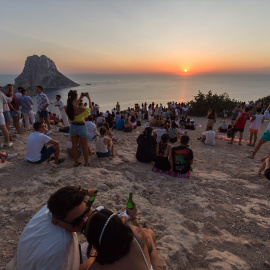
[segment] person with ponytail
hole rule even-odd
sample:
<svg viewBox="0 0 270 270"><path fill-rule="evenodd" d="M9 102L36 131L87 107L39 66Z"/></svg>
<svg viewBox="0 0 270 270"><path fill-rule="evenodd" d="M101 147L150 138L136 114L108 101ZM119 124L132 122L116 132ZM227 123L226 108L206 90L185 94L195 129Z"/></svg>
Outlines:
<svg viewBox="0 0 270 270"><path fill-rule="evenodd" d="M169 140L169 134L163 134L161 137L160 143L158 144L156 148L156 152L155 167L160 170L167 171L169 171L171 168L170 162L169 159L168 159L171 152L171 146L172 145L168 144Z"/></svg>
<svg viewBox="0 0 270 270"><path fill-rule="evenodd" d="M82 163L78 161L78 157L77 148L79 144L82 149L86 168L88 165L88 133L87 128L85 124L85 119L89 116L92 109L92 103L89 94L81 94L79 98L76 90L70 90L68 94L68 98L67 103L66 112L71 123L69 132L71 137L72 145L72 154L75 162L74 166L77 167ZM78 106L78 103L82 100L85 95L88 99L90 108L82 107Z"/></svg>

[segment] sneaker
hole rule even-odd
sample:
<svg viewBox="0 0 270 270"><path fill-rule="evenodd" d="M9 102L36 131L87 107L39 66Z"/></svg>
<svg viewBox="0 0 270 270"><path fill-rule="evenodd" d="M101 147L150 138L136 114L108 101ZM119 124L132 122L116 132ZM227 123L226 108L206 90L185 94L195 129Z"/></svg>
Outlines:
<svg viewBox="0 0 270 270"><path fill-rule="evenodd" d="M44 133L47 135L49 135L52 131L53 130L48 130Z"/></svg>
<svg viewBox="0 0 270 270"><path fill-rule="evenodd" d="M7 143L4 143L5 146L12 147L13 145L13 143L11 142Z"/></svg>
<svg viewBox="0 0 270 270"><path fill-rule="evenodd" d="M15 153L11 154L8 154L8 157L6 159L7 161L19 155L17 154L19 153Z"/></svg>

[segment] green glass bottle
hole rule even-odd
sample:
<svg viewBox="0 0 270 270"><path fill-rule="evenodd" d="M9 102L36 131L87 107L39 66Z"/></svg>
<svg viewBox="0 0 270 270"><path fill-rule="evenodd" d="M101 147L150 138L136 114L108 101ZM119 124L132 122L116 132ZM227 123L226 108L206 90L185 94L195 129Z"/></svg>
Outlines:
<svg viewBox="0 0 270 270"><path fill-rule="evenodd" d="M90 208L94 202L96 197L97 196L92 196L90 197L89 197L88 201L86 203L87 207ZM97 194L98 190L97 190L93 193L96 194Z"/></svg>
<svg viewBox="0 0 270 270"><path fill-rule="evenodd" d="M131 193L129 193L129 199L127 203L127 208L131 210L134 208L134 205L132 197L134 195Z"/></svg>

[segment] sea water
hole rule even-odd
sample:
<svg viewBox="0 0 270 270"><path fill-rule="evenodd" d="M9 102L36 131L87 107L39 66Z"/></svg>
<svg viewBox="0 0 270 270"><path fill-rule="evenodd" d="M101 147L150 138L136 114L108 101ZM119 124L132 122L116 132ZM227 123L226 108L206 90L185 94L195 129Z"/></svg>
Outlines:
<svg viewBox="0 0 270 270"><path fill-rule="evenodd" d="M148 104L153 102L165 105L170 101L185 102L192 100L199 90L205 94L210 90L214 93L220 94L227 92L231 98L245 102L258 99L266 96L270 94L270 76L267 74L223 74L193 75L180 76L164 74L143 75L133 74L72 74L66 76L81 85L79 87L46 89L45 92L51 101L55 101L55 95L60 94L64 102L66 102L67 94L70 89L76 89L78 93L85 92L89 93L92 101L99 105L101 111L110 110L115 107L117 101L120 103L121 109L126 109L129 107L134 107L135 103L142 103L147 102ZM8 83L14 83L14 79L19 75L0 75L0 82L2 86ZM51 105L48 109L59 114L58 109ZM36 100L35 95L32 99ZM87 102L86 97L83 101Z"/></svg>

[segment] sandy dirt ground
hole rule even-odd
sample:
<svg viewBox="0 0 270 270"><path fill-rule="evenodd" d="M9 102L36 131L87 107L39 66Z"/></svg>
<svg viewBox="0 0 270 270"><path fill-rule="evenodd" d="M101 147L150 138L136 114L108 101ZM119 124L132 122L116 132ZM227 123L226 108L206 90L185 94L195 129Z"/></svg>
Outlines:
<svg viewBox="0 0 270 270"><path fill-rule="evenodd" d="M18 240L25 226L33 215L44 205L51 194L61 187L68 185L80 185L84 187L95 187L100 191L94 206L103 205L113 211L120 212L124 210L128 197L129 192L133 192L139 211L139 217L141 221L150 221L156 235L156 244L165 269L270 269L270 182L262 176L258 176L256 172L260 166L260 158L268 154L270 147L270 143L265 143L253 161L247 157L253 149L247 143L230 145L226 141L216 139L216 146L207 146L196 140L206 128L206 118L194 118L196 124L202 124L194 131L187 131L190 138L190 147L194 152L194 166L190 179L181 179L152 172L153 164L147 164L138 162L135 157L136 149L136 139L145 127L139 127L131 133L117 131L113 133L122 140L115 143L116 157L111 160L107 158L98 159L92 155L90 159L91 166L87 168L81 166L74 169L72 160L67 157L66 150L66 137L55 128L50 136L61 143L61 156L66 158L65 162L60 165L55 165L51 162L38 165L28 164L24 158L25 149L28 133L18 137L11 152L18 152L19 156L11 161L0 164L0 269L16 269L16 252ZM265 122L261 127L260 136L265 130L269 122ZM248 138L248 123L243 138ZM217 131L220 118L213 128ZM89 144L94 150L94 142Z"/></svg>

